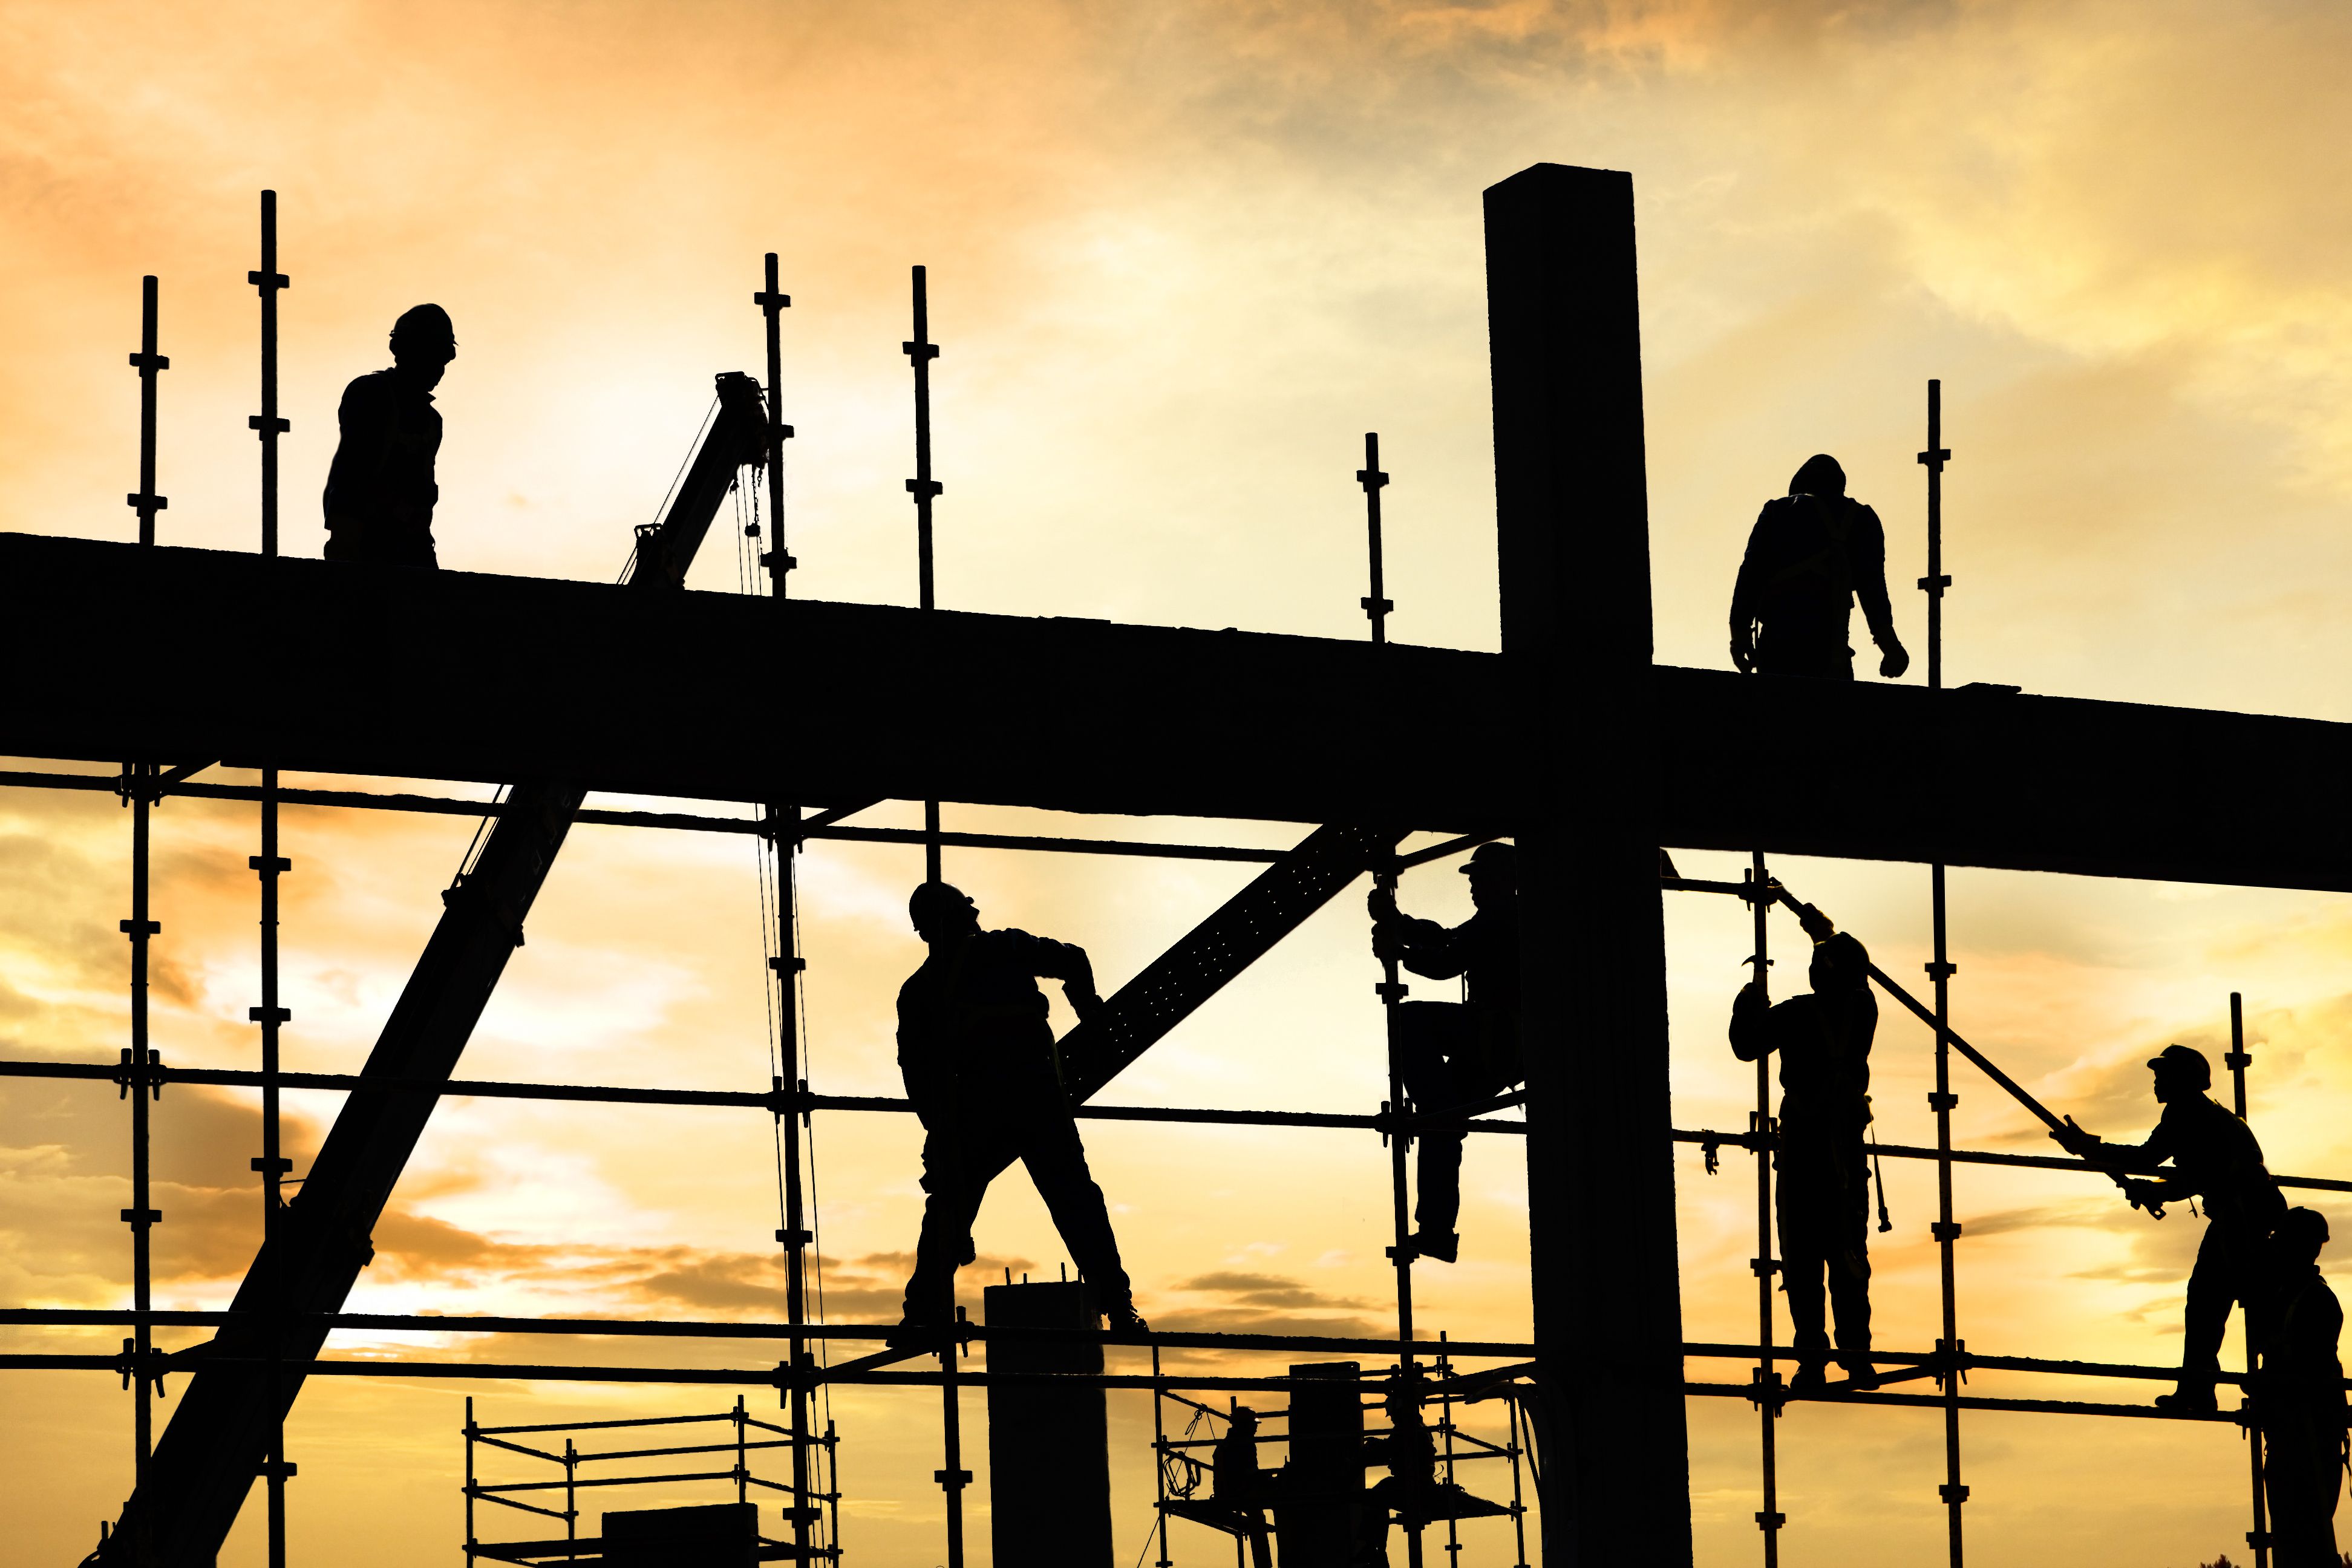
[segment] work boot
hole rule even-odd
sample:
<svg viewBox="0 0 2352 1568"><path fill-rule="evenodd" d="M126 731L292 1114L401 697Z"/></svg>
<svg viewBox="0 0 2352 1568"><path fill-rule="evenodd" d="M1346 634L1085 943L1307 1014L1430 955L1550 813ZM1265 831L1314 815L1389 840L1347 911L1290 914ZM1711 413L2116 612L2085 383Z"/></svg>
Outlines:
<svg viewBox="0 0 2352 1568"><path fill-rule="evenodd" d="M1845 1359L1843 1363L1847 1375L1843 1389L1852 1392L1874 1390L1878 1386L1879 1380L1873 1363L1865 1357Z"/></svg>
<svg viewBox="0 0 2352 1568"><path fill-rule="evenodd" d="M2214 1387L2211 1383L2183 1380L2171 1394L2158 1394L2153 1402L2156 1407L2173 1415L2199 1415L2214 1414L2218 1408Z"/></svg>
<svg viewBox="0 0 2352 1568"><path fill-rule="evenodd" d="M949 1327L940 1321L919 1317L909 1313L887 1334L885 1343L893 1350L904 1350L922 1347L945 1337Z"/></svg>
<svg viewBox="0 0 2352 1568"><path fill-rule="evenodd" d="M1106 1311L1107 1323L1110 1332L1142 1334L1150 1331L1148 1323L1137 1310L1131 1299L1108 1307Z"/></svg>
<svg viewBox="0 0 2352 1568"><path fill-rule="evenodd" d="M1787 1387L1791 1394L1808 1394L1821 1393L1826 1386L1825 1369L1827 1363L1823 1361L1810 1359L1801 1362Z"/></svg>
<svg viewBox="0 0 2352 1568"><path fill-rule="evenodd" d="M1414 1231L1409 1241L1412 1255L1451 1264L1458 1259L1458 1234L1451 1229L1436 1231L1424 1228Z"/></svg>

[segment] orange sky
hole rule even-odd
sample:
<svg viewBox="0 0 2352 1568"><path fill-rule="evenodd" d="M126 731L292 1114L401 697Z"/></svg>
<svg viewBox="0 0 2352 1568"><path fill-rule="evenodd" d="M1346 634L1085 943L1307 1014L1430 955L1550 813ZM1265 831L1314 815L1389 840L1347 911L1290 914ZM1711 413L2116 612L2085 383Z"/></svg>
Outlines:
<svg viewBox="0 0 2352 1568"><path fill-rule="evenodd" d="M759 368L759 319L748 295L773 248L795 303L784 324L796 594L908 603L914 595L905 359L906 266L931 268L943 604L1021 614L1362 636L1360 498L1351 480L1367 429L1383 433L1394 636L1438 645L1496 645L1479 189L1538 160L1631 169L1642 252L1657 645L1662 660L1723 664L1723 609L1747 522L1815 450L1836 452L1889 531L1897 617L1916 648L1924 380L1944 378L1950 674L2032 690L2352 719L2352 636L2327 585L2352 580L2351 23L2336 7L2262 5L0 5L0 528L123 539L134 487L138 277L162 276L166 542L252 548L255 191L280 191L289 551L313 554L338 388L429 298L451 310L462 343L442 404L443 564L457 569L609 579L652 515L721 370ZM2218 1050L2232 989L2254 1038L2253 1119L2277 1169L2352 1172L2352 911L2338 898L1958 872L1952 881L1958 1026L2054 1104L2116 1135L2151 1119L2137 1063L2174 1038ZM355 1308L772 1317L768 1130L757 1116L454 1102L438 1118L379 1236ZM740 838L583 828L466 1060L477 1076L758 1088L767 1077L751 847ZM1382 1320L1383 1153L1371 1139L1098 1125L1089 1132L1147 1311L1157 1324L1319 1323ZM1988 1415L1968 1422L1970 1546L1981 1561L2189 1565L2233 1547L2243 1531L2243 1450L2228 1431ZM2200 1221L2154 1224L2079 1178L1963 1170L1962 1307L1972 1348L2163 1363ZM694 1391L338 1379L306 1393L292 1435L296 1561L439 1561L458 1541L459 1402L471 1390L487 1420L717 1407ZM434 917L471 824L289 812L288 1065L347 1071L362 1058ZM123 1042L124 815L105 796L0 795L0 1055L110 1060ZM1348 894L1138 1068L1111 1097L1185 1103L1370 1110L1381 1095L1373 970ZM125 1300L123 1110L100 1088L0 1083L0 1301L110 1307ZM158 817L158 1044L173 1063L253 1061L251 808L176 801ZM822 1089L894 1093L889 997L919 953L899 911L920 858L910 851L821 845L803 858L812 1077ZM1941 1552L1932 1415L1796 1409L1781 1426L1790 1563L1934 1562ZM1246 868L950 853L991 921L1085 942L1115 985L1242 883ZM128 1481L128 1405L110 1377L17 1373L0 1460L15 1481L10 1557L64 1562L112 1515ZM226 1300L257 1230L247 1157L258 1150L250 1096L167 1092L158 1117L160 1301ZM911 1126L895 1117L819 1122L828 1305L845 1319L894 1303L919 1198ZM928 1395L837 1396L852 1562L940 1561L935 1414ZM1669 906L1677 1123L1745 1124L1747 1075L1720 1043L1746 936L1736 907ZM1525 1331L1523 1179L1515 1145L1474 1150L1463 1263L1428 1271L1423 1321L1459 1337ZM1752 1187L1680 1155L1686 1331L1694 1340L1752 1334ZM1790 862L1780 871L1900 976L1926 957L1926 875L1916 868ZM1754 1561L1753 1417L1744 1404L1695 1402L1692 1459L1700 1561ZM1923 1350L1936 1335L1926 1167L1889 1166L1897 1230L1877 1243L1882 1343ZM1881 1031L1880 1133L1931 1142L1924 1031ZM1293 830L948 808L950 825L1286 842ZM1050 1272L1063 1257L1039 1205L1009 1180L982 1216L987 1259ZM1149 1520L1148 1404L1114 1402L1119 1550L1132 1552ZM1986 1086L1964 1079L1961 1135L1996 1148L2039 1136ZM759 1365L756 1346L532 1348L587 1359ZM1466 912L1443 868L1408 879L1409 907ZM1449 743L1446 714L1402 713L1383 746ZM1050 744L1084 744L1087 715L1034 701ZM10 1333L16 1348L103 1346L109 1335ZM709 552L696 584L732 591L727 551ZM1224 1545L1180 1533L1179 1561L1221 1561ZM509 1344L452 1341L436 1353L510 1359ZM314 1140L331 1100L289 1097ZM249 1520L222 1560L258 1562ZM1685 869L1731 875L1728 857L1686 856Z"/></svg>

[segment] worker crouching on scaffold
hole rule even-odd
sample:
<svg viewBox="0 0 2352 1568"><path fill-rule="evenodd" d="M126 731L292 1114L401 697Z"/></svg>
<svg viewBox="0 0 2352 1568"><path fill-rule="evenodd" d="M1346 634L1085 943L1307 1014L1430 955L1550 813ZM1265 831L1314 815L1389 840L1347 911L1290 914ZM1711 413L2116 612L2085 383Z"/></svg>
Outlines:
<svg viewBox="0 0 2352 1568"><path fill-rule="evenodd" d="M2286 1212L2284 1201L2267 1170L2258 1141L2241 1118L2209 1097L2212 1071L2208 1058L2191 1047L2174 1043L2148 1060L2154 1098L2165 1107L2156 1128L2141 1144L2114 1144L2084 1131L2070 1118L2050 1136L2070 1153L2118 1175L2154 1175L2169 1160L2159 1180L2127 1180L2124 1188L2130 1202L2161 1219L2164 1205L2202 1197L2207 1225L2186 1289L2182 1366L2175 1392L2157 1397L2157 1405L2187 1415L2213 1412L2221 1348L2233 1303L2256 1304L2263 1289L2268 1238Z"/></svg>
<svg viewBox="0 0 2352 1568"><path fill-rule="evenodd" d="M2333 1525L2346 1464L2347 1405L2338 1345L2343 1316L2340 1304L2318 1268L2317 1256L2330 1237L2326 1218L2314 1209L2290 1208L2273 1233L2266 1271L2261 1370L2252 1381L2253 1410L2264 1444L2263 1478L2269 1506L2270 1539L2276 1568L2342 1568Z"/></svg>
<svg viewBox="0 0 2352 1568"><path fill-rule="evenodd" d="M1869 1187L1864 1136L1871 1119L1869 1062L1878 1009L1869 987L1869 957L1862 943L1809 908L1800 917L1815 943L1809 968L1811 993L1770 1005L1761 975L1743 988L1734 1005L1728 1035L1734 1056L1746 1062L1778 1052L1782 1091L1774 1167L1779 1178L1775 1197L1785 1291L1799 1363L1790 1388L1800 1393L1823 1388L1832 1343L1824 1327L1823 1277L1835 1325L1837 1357L1848 1373L1847 1388L1874 1387L1868 1244Z"/></svg>
<svg viewBox="0 0 2352 1568"><path fill-rule="evenodd" d="M982 930L973 900L950 884L927 881L910 896L908 916L930 952L898 994L898 1056L908 1091L926 1131L922 1184L928 1195L902 1328L945 1324L952 1320L954 1271L973 1258L972 1226L991 1181L1016 1158L1024 1164L1070 1253L1115 1329L1142 1331L1101 1191L1092 1176L1060 1076L1056 1046L1037 977L1059 979L1074 1009L1085 1017L1101 1005L1084 950L1016 930Z"/></svg>
<svg viewBox="0 0 2352 1568"><path fill-rule="evenodd" d="M1523 1080L1519 1037L1520 968L1517 851L1510 844L1482 844L1463 868L1476 913L1454 929L1401 914L1391 889L1377 887L1369 899L1374 954L1429 979L1464 978L1463 1003L1405 1002L1396 1005L1392 1020L1402 1081L1415 1109L1424 1114L1444 1113L1489 1099ZM1414 1255L1451 1263L1458 1257L1457 1226L1464 1131L1432 1129L1421 1131L1415 1228L1408 1244Z"/></svg>

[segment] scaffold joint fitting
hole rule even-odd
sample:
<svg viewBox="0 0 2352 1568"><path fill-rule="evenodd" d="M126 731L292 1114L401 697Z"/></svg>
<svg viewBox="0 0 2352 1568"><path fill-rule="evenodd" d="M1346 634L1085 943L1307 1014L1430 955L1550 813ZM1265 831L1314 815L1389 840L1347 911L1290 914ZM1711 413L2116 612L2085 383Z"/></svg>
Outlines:
<svg viewBox="0 0 2352 1568"><path fill-rule="evenodd" d="M1930 1225L1931 1237L1938 1242L1958 1240L1963 1231L1960 1222L1948 1222L1936 1221Z"/></svg>
<svg viewBox="0 0 2352 1568"><path fill-rule="evenodd" d="M2252 1060L2251 1053L2239 1050L2234 1050L2225 1054L2224 1064L2233 1069L2242 1068L2250 1066Z"/></svg>
<svg viewBox="0 0 2352 1568"><path fill-rule="evenodd" d="M1953 579L1948 574L1919 577L1916 586L1934 596L1938 596L1952 585Z"/></svg>
<svg viewBox="0 0 2352 1568"><path fill-rule="evenodd" d="M1391 476L1383 471L1370 468L1356 470L1354 476L1360 484L1369 490L1383 487L1390 482Z"/></svg>
<svg viewBox="0 0 2352 1568"><path fill-rule="evenodd" d="M1780 1261L1773 1258L1753 1258L1748 1261L1751 1272L1760 1278L1769 1278L1780 1272L1783 1267Z"/></svg>
<svg viewBox="0 0 2352 1568"><path fill-rule="evenodd" d="M253 1156L250 1162L250 1168L255 1172L265 1174L289 1174L294 1165L291 1160L282 1156Z"/></svg>
<svg viewBox="0 0 2352 1568"><path fill-rule="evenodd" d="M1948 979L1956 974L1958 971L1958 965L1950 963L1932 961L1923 965L1923 970L1931 980Z"/></svg>
<svg viewBox="0 0 2352 1568"><path fill-rule="evenodd" d="M282 416L248 416L248 427L263 435L265 438L271 435L290 432L290 421Z"/></svg>
<svg viewBox="0 0 2352 1568"><path fill-rule="evenodd" d="M954 1470L940 1469L934 1472L934 1480L945 1489L958 1490L971 1484L973 1479L972 1471L959 1468Z"/></svg>
<svg viewBox="0 0 2352 1568"><path fill-rule="evenodd" d="M778 1243L788 1248L804 1247L815 1239L812 1232L804 1228L780 1228L774 1234Z"/></svg>
<svg viewBox="0 0 2352 1568"><path fill-rule="evenodd" d="M257 1005L248 1008L248 1016L250 1021L262 1024L284 1024L290 1021L292 1016L291 1010L282 1006L264 1006Z"/></svg>
<svg viewBox="0 0 2352 1568"><path fill-rule="evenodd" d="M933 479L909 479L905 483L907 490L919 500L935 499L943 493L943 484Z"/></svg>
<svg viewBox="0 0 2352 1568"><path fill-rule="evenodd" d="M265 857L257 855L248 858L248 868L265 876L289 873L293 868L293 862L286 857Z"/></svg>
<svg viewBox="0 0 2352 1568"><path fill-rule="evenodd" d="M265 1461L257 1466L257 1474L264 1479L282 1480L293 1479L299 1472L299 1465L289 1461Z"/></svg>
<svg viewBox="0 0 2352 1568"><path fill-rule="evenodd" d="M163 1216L161 1210L125 1208L120 1211L121 1220L137 1229L145 1229L162 1222Z"/></svg>
<svg viewBox="0 0 2352 1568"><path fill-rule="evenodd" d="M142 937L159 934L163 928L161 922L151 920L137 920L124 919L119 922L119 930L136 940Z"/></svg>
<svg viewBox="0 0 2352 1568"><path fill-rule="evenodd" d="M1777 1531L1786 1524L1786 1514L1777 1511L1769 1512L1760 1510L1754 1515L1760 1530L1767 1531Z"/></svg>
<svg viewBox="0 0 2352 1568"><path fill-rule="evenodd" d="M1375 599L1368 595L1360 599L1360 605L1365 609L1369 616L1383 616L1393 611L1395 602L1385 597Z"/></svg>
<svg viewBox="0 0 2352 1568"><path fill-rule="evenodd" d="M1938 1487L1938 1494L1948 1505L1959 1505L1968 1500L1970 1489L1967 1485L1959 1483L1944 1483Z"/></svg>
<svg viewBox="0 0 2352 1568"><path fill-rule="evenodd" d="M1402 1000L1409 994L1409 986L1402 983L1395 982L1376 983L1374 989L1376 995L1386 1004Z"/></svg>
<svg viewBox="0 0 2352 1568"><path fill-rule="evenodd" d="M1956 1109L1959 1100L1956 1093L1930 1091L1927 1098L1930 1109L1938 1111L1947 1111Z"/></svg>

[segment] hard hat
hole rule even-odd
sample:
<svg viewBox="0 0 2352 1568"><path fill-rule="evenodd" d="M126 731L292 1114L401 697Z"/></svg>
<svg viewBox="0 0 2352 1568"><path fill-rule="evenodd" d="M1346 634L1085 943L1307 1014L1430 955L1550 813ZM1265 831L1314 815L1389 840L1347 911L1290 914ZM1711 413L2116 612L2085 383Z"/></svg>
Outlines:
<svg viewBox="0 0 2352 1568"><path fill-rule="evenodd" d="M2199 1089L2210 1088L2212 1079L2210 1062L2201 1052L2177 1043L2168 1045L2155 1057L2148 1059L2146 1065L2152 1069L2172 1068L2192 1078Z"/></svg>
<svg viewBox="0 0 2352 1568"><path fill-rule="evenodd" d="M1490 842L1478 846L1467 861L1458 868L1461 874L1471 875L1483 871L1496 872L1515 878L1518 868L1517 853L1515 845L1500 842Z"/></svg>
<svg viewBox="0 0 2352 1568"><path fill-rule="evenodd" d="M436 343L455 348L454 324L445 310L436 304L426 303L415 306L404 312L392 327L391 339L395 345L406 342L419 344Z"/></svg>

